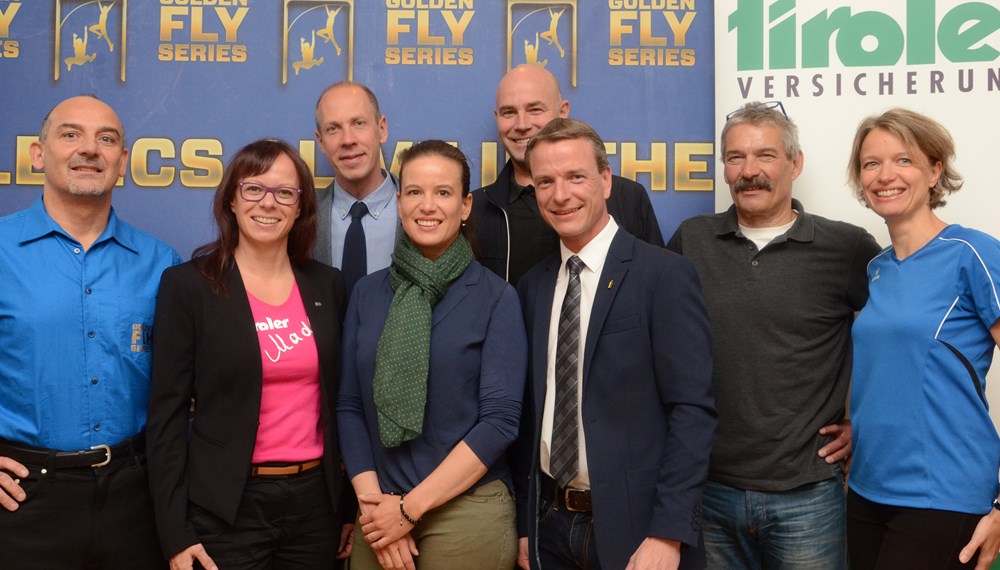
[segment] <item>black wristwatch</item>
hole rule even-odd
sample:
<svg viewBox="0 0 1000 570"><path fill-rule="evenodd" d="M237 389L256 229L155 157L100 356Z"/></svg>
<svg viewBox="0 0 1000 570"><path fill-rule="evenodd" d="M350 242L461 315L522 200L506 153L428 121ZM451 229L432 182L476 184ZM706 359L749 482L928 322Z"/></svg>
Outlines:
<svg viewBox="0 0 1000 570"><path fill-rule="evenodd" d="M1000 499L994 499L992 503L992 506L994 510L1000 511Z"/></svg>

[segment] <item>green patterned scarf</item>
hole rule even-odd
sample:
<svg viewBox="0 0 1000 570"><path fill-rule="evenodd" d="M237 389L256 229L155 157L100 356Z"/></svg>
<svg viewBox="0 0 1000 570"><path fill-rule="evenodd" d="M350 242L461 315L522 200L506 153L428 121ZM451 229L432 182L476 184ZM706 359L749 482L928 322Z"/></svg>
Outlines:
<svg viewBox="0 0 1000 570"><path fill-rule="evenodd" d="M404 234L398 242L392 255L390 275L394 295L377 349L374 385L374 400L377 410L379 431L382 444L389 449L421 436L426 401L432 317L432 308L444 295L449 285L464 272L473 259L472 251L464 236L460 235L437 260L432 261L421 254Z"/></svg>

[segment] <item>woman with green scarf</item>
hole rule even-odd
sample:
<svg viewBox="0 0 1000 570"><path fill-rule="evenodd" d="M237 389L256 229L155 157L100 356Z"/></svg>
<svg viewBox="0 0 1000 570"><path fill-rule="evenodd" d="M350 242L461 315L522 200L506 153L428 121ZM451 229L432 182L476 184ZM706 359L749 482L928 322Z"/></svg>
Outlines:
<svg viewBox="0 0 1000 570"><path fill-rule="evenodd" d="M442 141L424 141L401 153L398 210L404 234L396 245L391 267L361 279L355 287L344 325L344 361L338 415L345 466L359 499L359 520L355 530L351 569L406 568L513 568L517 545L511 475L504 454L517 435L527 366L527 344L517 293L505 282L476 262L466 236L471 234L470 168L463 153Z"/></svg>

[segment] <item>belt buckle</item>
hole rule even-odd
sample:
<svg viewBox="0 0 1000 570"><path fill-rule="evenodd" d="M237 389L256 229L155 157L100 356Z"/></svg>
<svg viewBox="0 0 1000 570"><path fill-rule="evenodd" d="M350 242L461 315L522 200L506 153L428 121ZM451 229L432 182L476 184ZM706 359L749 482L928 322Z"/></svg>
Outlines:
<svg viewBox="0 0 1000 570"><path fill-rule="evenodd" d="M565 488L564 493L563 502L564 506L568 512L588 512L582 509L574 508L572 505L576 503L576 501L570 499L571 495L579 493L580 494L586 494L588 491L581 489Z"/></svg>
<svg viewBox="0 0 1000 570"><path fill-rule="evenodd" d="M102 449L106 451L106 458L104 461L97 463L91 465L92 468L102 467L108 465L111 460L111 447L105 444L93 446L90 447L91 450L97 450Z"/></svg>

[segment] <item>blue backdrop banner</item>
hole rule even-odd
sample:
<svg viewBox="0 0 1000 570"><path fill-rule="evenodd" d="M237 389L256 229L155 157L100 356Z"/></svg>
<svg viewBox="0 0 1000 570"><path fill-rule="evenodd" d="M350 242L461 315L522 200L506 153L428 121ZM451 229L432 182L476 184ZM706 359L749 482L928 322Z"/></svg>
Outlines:
<svg viewBox="0 0 1000 570"><path fill-rule="evenodd" d="M314 170L318 186L331 183L332 170L314 141L314 105L321 91L332 82L349 79L367 84L377 95L390 128L382 159L394 170L396 152L422 139L440 138L457 144L472 159L474 187L491 182L505 161L493 118L496 83L509 68L526 62L543 65L558 77L574 117L590 122L606 141L615 172L646 185L667 239L683 218L714 210L714 102L713 3L707 0L149 0L0 0L0 86L4 102L0 134L0 215L24 208L41 193L42 174L32 169L28 149L46 112L63 98L82 93L94 93L117 110L125 126L130 152L128 172L114 196L115 209L123 218L171 243L184 257L212 237L209 202L228 158L241 146L260 137L279 137L298 147Z"/></svg>

